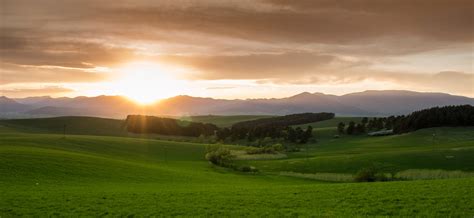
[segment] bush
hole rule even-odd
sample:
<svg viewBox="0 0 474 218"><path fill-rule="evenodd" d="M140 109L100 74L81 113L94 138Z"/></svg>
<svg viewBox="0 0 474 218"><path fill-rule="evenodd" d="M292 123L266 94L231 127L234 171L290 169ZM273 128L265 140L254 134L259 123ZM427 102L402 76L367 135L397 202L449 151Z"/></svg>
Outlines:
<svg viewBox="0 0 474 218"><path fill-rule="evenodd" d="M261 147L255 148L254 147L246 149L246 153L249 154L275 154L284 150L284 149L283 145L279 144L273 144L275 145Z"/></svg>
<svg viewBox="0 0 474 218"><path fill-rule="evenodd" d="M205 156L205 158L213 164L216 165L226 167L230 167L233 165L232 162L234 156L232 155L230 150L220 145L211 145L207 147L207 152Z"/></svg>
<svg viewBox="0 0 474 218"><path fill-rule="evenodd" d="M258 172L258 171L255 167L251 166L249 166L245 165L245 166L238 167L236 170L243 172Z"/></svg>
<svg viewBox="0 0 474 218"><path fill-rule="evenodd" d="M283 151L284 150L284 146L282 144L278 143L273 145L272 144L272 148L276 151Z"/></svg>
<svg viewBox="0 0 474 218"><path fill-rule="evenodd" d="M388 181L388 179L384 173L379 172L379 170L375 167L367 167L369 168L364 168L358 171L354 178L355 181L360 182L367 182L384 181Z"/></svg>

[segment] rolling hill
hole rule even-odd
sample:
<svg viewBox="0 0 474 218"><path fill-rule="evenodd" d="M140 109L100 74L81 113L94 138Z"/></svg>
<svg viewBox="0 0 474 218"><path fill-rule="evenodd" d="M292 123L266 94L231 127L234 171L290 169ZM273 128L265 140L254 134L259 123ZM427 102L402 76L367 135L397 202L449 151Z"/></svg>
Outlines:
<svg viewBox="0 0 474 218"><path fill-rule="evenodd" d="M66 136L51 134L36 134L19 132L13 127L0 126L0 187L0 215L5 217L16 216L214 216L392 216L473 216L472 187L473 178L373 183L329 183L307 178L276 173L272 170L266 171L265 166L275 169L279 168L283 160L265 161L258 165L263 171L259 173L239 173L210 165L204 158L206 145L135 138L98 136ZM343 151L364 153L384 159L383 147L401 148L405 146L396 139L385 140L388 144L373 138L371 142L362 144L358 142L348 144L343 143L325 148L324 152L328 158ZM405 160L408 167L417 169L424 166L420 163L433 161L415 156L407 156L411 161ZM467 140L459 137L473 137L467 131L441 141L452 143L445 148L456 148L456 140ZM305 154L296 154L287 161L305 162ZM416 140L425 140L423 132L411 145L417 146ZM311 160L307 163L319 167L318 162ZM456 129L446 129L452 133Z"/></svg>

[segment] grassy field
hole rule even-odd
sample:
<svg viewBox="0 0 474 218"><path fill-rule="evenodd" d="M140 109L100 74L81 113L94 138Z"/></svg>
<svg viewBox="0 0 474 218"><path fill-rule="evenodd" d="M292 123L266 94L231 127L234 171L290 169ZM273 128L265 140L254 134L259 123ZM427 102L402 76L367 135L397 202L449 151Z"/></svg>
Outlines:
<svg viewBox="0 0 474 218"><path fill-rule="evenodd" d="M63 134L65 125L67 134L86 135L95 135L118 136L125 136L128 134L126 130L126 123L122 120L102 118L92 117L76 117L61 117L49 118L27 119L0 120L0 125L16 129L20 131L34 133L44 133Z"/></svg>
<svg viewBox="0 0 474 218"><path fill-rule="evenodd" d="M163 141L143 138L79 135L62 135L43 132L25 131L25 126L17 125L0 126L0 217L21 216L171 216L348 216L360 215L405 216L460 216L469 217L474 215L473 178L366 183L335 183L323 181L322 177L338 177L337 173L350 174L367 162L377 162L396 165L402 169L439 169L469 172L474 170L473 162L474 128L440 128L423 130L403 135L370 138L363 136L355 136L333 139L331 126L314 130L321 136L318 143L308 145L308 151L289 154L286 159L241 161L241 163L250 163L260 169L259 173L242 173L212 166L204 159L205 144ZM435 130L437 135L434 141L432 135ZM406 175L416 172L405 171ZM26 125L34 126L32 121Z"/></svg>
<svg viewBox="0 0 474 218"><path fill-rule="evenodd" d="M246 121L264 118L272 117L273 116L263 115L243 115L221 116L211 115L208 115L204 116L199 116L183 117L179 119L181 119L193 121L195 122L210 123L214 124L220 127L229 127L236 123Z"/></svg>
<svg viewBox="0 0 474 218"><path fill-rule="evenodd" d="M362 168L377 165L394 169L400 171L411 169L433 169L451 170L474 171L474 130L473 126L468 128L437 128L425 129L406 134L380 137L354 136L343 136L339 138L333 138L330 133L322 134L326 131L336 131L330 129L316 130L319 142L302 146L304 151L290 154L288 159L265 161L240 161L244 164L251 165L266 171L277 172L320 173L346 173L353 174Z"/></svg>
<svg viewBox="0 0 474 218"><path fill-rule="evenodd" d="M59 117L49 118L27 119L0 120L0 125L10 127L24 132L37 133L44 133L63 134L64 130L64 126L66 126L66 134L85 135L118 136L127 136L131 135L126 130L126 124L124 120L90 117L71 116L69 117ZM205 116L177 117L173 118L189 121L208 123L214 124L220 127L229 127L235 123L250 120L268 117L271 116L255 115L218 116L210 115Z"/></svg>
<svg viewBox="0 0 474 218"><path fill-rule="evenodd" d="M339 122L343 122L347 125L350 123L348 122L355 121L353 122L358 123L360 122L362 118L360 117L335 117L335 118L328 120L321 121L317 122L299 125L295 125L294 127L299 127L306 128L307 126L311 126L314 128L328 128L328 127L332 128L336 128Z"/></svg>

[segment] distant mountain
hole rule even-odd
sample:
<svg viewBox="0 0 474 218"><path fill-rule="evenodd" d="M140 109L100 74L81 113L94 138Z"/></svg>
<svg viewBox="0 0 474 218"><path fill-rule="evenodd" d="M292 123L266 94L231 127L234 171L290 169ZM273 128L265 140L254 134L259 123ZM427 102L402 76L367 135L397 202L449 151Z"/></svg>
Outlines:
<svg viewBox="0 0 474 218"><path fill-rule="evenodd" d="M357 93L347 94L339 97L340 101L366 111L370 111L374 114L383 115L400 115L410 113L414 111L420 110L436 106L458 105L467 104L474 105L474 99L461 96L457 96L441 93L424 93L409 91L387 90L382 91L366 91Z"/></svg>
<svg viewBox="0 0 474 218"><path fill-rule="evenodd" d="M168 115L174 116L191 115L205 115L209 114L220 115L280 115L309 112L332 112L339 116L382 116L406 114L414 111L436 106L457 105L467 104L474 105L474 99L461 96L457 96L441 93L425 93L408 91L386 90L384 91L367 91L348 94L340 96L306 92L293 96L285 98L234 100L230 100L185 96L178 96L166 99L152 105L142 106L122 96L105 96L68 98L34 97L18 99L12 99L5 97L0 97L0 117L37 117L70 116L74 115L122 118L129 114Z"/></svg>
<svg viewBox="0 0 474 218"><path fill-rule="evenodd" d="M2 96L0 96L0 113L11 113L22 112L27 110L31 108L29 105L22 104L12 99Z"/></svg>
<svg viewBox="0 0 474 218"><path fill-rule="evenodd" d="M48 106L44 106L46 107L43 107L31 110L25 112L25 114L31 115L36 117L47 116L85 116L95 112L93 111L85 110L80 108L60 107Z"/></svg>

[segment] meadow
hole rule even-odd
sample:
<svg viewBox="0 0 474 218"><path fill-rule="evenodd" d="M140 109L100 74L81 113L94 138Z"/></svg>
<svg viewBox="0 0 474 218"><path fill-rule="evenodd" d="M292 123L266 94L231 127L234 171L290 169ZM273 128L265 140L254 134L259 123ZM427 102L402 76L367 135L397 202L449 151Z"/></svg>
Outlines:
<svg viewBox="0 0 474 218"><path fill-rule="evenodd" d="M119 133L122 129L113 127L101 133L102 126L109 126L109 122L75 120L85 123L83 127L74 122L68 123L70 133L64 137L60 130L48 129L48 126L58 126L61 122L39 124L37 120L0 122L0 217L19 216L215 216L376 216L457 216L468 217L474 215L474 194L472 173L474 169L473 153L474 149L474 128L436 128L422 130L407 134L381 137L349 136L334 138L335 128L326 125L315 129L317 142L309 144L301 152L289 153L280 159L262 160L238 160L239 164L249 164L259 169L258 173L244 173L211 165L204 158L206 144L167 141L144 137L125 137ZM391 182L355 183L346 179L360 168L375 163L394 167L409 180ZM237 151L243 147L227 145ZM444 175L443 179L436 179L437 175ZM429 174L433 176L426 178L421 178Z"/></svg>

